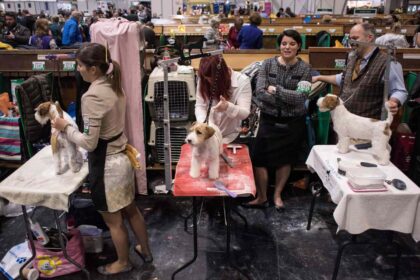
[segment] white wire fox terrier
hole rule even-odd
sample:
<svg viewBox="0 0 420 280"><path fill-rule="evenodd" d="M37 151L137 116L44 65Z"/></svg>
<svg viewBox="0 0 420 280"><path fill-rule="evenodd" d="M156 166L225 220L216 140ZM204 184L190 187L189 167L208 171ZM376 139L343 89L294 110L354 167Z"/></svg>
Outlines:
<svg viewBox="0 0 420 280"><path fill-rule="evenodd" d="M370 140L372 143L372 152L380 165L388 165L390 160L390 154L391 148L388 143L392 133L390 128L393 118L391 113L387 104L385 106L388 112L388 116L386 120L382 121L370 118L362 117L349 112L345 107L342 100L338 96L331 94L327 94L326 96L318 99L317 104L321 112L325 112L330 111L334 129L338 136L338 141L337 148L340 153L348 153L351 139L357 139Z"/></svg>
<svg viewBox="0 0 420 280"><path fill-rule="evenodd" d="M63 132L51 127L51 144L56 174L64 174L70 167L73 173L79 172L83 164L83 156L81 152L75 144L67 139L67 135ZM58 102L43 102L35 110L35 118L41 125L45 125L49 121L59 116L69 122L73 127L77 128L76 124L68 114L62 110Z"/></svg>
<svg viewBox="0 0 420 280"><path fill-rule="evenodd" d="M197 123L193 123L189 133L184 141L190 145L191 145L191 157L190 176L193 178L199 178L201 166L204 162L208 167L208 173L209 179L215 179L219 178L220 163L219 158L223 150L222 143L222 135L218 127L213 124Z"/></svg>

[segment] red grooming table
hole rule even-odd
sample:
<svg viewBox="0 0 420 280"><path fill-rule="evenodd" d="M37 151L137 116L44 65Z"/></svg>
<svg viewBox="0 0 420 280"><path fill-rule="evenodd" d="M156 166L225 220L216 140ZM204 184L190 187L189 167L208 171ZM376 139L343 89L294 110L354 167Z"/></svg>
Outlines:
<svg viewBox="0 0 420 280"><path fill-rule="evenodd" d="M230 211L230 205L231 199L224 199L229 197L226 192L218 190L214 186L215 180L208 179L208 175L207 168L203 167L199 178L191 178L189 174L191 159L191 149L190 145L184 144L181 149L180 159L177 165L176 170L173 192L174 196L184 196L192 197L192 205L193 211L192 215L193 223L193 246L194 254L192 259L175 271L172 275L173 280L176 274L190 265L196 260L198 253L197 226L197 208L196 197L222 197L223 201L223 205L226 215L226 254L229 260L230 248L230 222L231 218ZM233 164L233 168L229 167L220 157L220 172L218 180L222 182L228 190L235 193L239 196L247 196L251 195L255 196L256 190L251 161L249 155L248 148L244 145L233 154L232 150L228 150L225 144L224 149L226 154ZM244 221L247 227L246 219L238 212L233 209L231 210L238 214Z"/></svg>
<svg viewBox="0 0 420 280"><path fill-rule="evenodd" d="M243 144L241 149L237 149L236 154L232 154L232 150L228 150L225 144L224 150L228 157L232 162L234 166L233 168L229 167L220 157L220 176L218 180L224 183L225 187L229 190L238 194L238 196L242 196L255 195L256 194L256 190L251 160L249 156L249 152L247 147ZM174 196L227 196L226 192L216 189L213 184L215 180L208 179L208 174L207 169L203 167L199 178L191 178L189 174L191 159L191 146L186 144L182 146L180 159L176 167L174 186L173 192Z"/></svg>

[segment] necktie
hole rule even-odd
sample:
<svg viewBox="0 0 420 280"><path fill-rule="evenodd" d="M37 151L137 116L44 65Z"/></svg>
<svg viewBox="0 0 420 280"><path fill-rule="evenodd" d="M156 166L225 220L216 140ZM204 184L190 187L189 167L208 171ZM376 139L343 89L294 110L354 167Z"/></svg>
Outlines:
<svg viewBox="0 0 420 280"><path fill-rule="evenodd" d="M358 58L355 63L354 68L352 74L352 81L354 81L358 76L360 72L360 68L361 60L362 59Z"/></svg>

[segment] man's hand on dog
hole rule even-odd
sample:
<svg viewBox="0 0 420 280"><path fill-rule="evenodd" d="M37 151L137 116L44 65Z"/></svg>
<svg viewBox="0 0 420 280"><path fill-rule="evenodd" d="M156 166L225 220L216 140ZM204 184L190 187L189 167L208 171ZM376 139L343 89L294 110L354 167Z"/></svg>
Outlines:
<svg viewBox="0 0 420 280"><path fill-rule="evenodd" d="M56 129L60 131L63 131L67 125L68 124L70 124L67 121L62 118L58 117L54 119L51 122L51 126Z"/></svg>
<svg viewBox="0 0 420 280"><path fill-rule="evenodd" d="M391 115L396 115L398 112L399 107L399 103L396 99L392 98L390 98L387 103L390 111L393 114Z"/></svg>
<svg viewBox="0 0 420 280"><path fill-rule="evenodd" d="M269 94L274 94L276 91L276 87L274 86L270 86L272 85L268 86L267 91Z"/></svg>
<svg viewBox="0 0 420 280"><path fill-rule="evenodd" d="M213 110L217 112L225 112L227 109L229 105L229 102L222 96L220 96L220 100L217 105L213 107Z"/></svg>

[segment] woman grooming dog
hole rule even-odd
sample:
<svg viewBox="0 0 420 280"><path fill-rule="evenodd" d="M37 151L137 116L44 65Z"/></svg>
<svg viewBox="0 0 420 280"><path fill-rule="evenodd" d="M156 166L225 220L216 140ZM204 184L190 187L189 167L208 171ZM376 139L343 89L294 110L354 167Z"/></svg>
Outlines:
<svg viewBox="0 0 420 280"><path fill-rule="evenodd" d="M257 198L244 205L247 207L264 208L269 206L267 198L268 168L274 168L276 172L276 182L273 200L277 210L284 210L284 204L281 198L281 193L290 174L292 165L297 158L299 149L306 133L305 116L305 102L307 98L306 93L298 90L298 83L304 81L311 82L310 67L297 56L302 44L300 34L294 30L287 30L279 36L278 42L280 46L280 55L264 61L259 72L256 88L257 103L261 111L259 128L255 143L252 159L254 168L257 190Z"/></svg>
<svg viewBox="0 0 420 280"><path fill-rule="evenodd" d="M212 121L221 131L223 138L223 143L231 143L238 137L241 127L241 121L249 116L250 110L252 91L250 81L247 76L228 68L223 58L219 56L213 56L201 59L198 74L198 81L196 97L195 114L197 122L204 122L209 112L209 105L212 111Z"/></svg>
<svg viewBox="0 0 420 280"><path fill-rule="evenodd" d="M153 259L148 242L148 236L144 219L135 204L134 200L135 194L134 171L129 159L124 152L127 144L127 139L123 131L125 120L126 99L120 84L120 66L111 60L110 53L103 45L93 43L82 46L78 51L76 58L78 66L78 70L85 81L91 83L88 91L83 95L81 105L84 124L83 134L71 126L63 118L57 118L52 121L52 127L65 132L70 140L88 151L89 177L91 188L92 199L96 208L101 214L110 230L111 235L118 257L117 261L110 264L98 267L98 272L104 275L110 275L130 271L133 267L129 261L129 242L127 229L124 224L124 217L128 220L138 242L134 249L145 263L151 263Z"/></svg>

